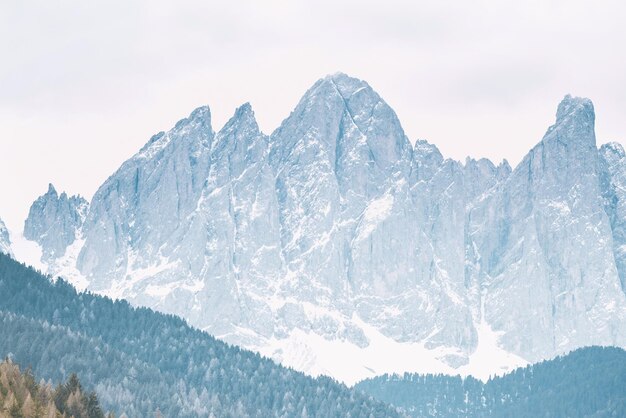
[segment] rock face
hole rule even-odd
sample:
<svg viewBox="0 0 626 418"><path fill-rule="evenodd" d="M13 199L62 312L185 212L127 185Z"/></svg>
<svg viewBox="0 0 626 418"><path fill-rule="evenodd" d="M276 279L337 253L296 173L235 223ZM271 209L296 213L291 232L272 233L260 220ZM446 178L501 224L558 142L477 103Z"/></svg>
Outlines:
<svg viewBox="0 0 626 418"><path fill-rule="evenodd" d="M567 96L558 107L556 122L507 179L486 196L470 205L468 212L467 259L476 261L468 270L467 280L480 283L483 298L485 319L495 329L505 331L500 342L506 347L533 361L573 347L587 345L591 341L600 345L623 344L626 330L621 322L626 311L614 255L611 223L603 202L601 186L603 177L594 132L594 110L591 101Z"/></svg>
<svg viewBox="0 0 626 418"><path fill-rule="evenodd" d="M617 143L609 143L601 146L600 151L600 177L604 208L611 224L612 234L613 251L618 272L620 277L622 289L626 292L626 156L623 147Z"/></svg>
<svg viewBox="0 0 626 418"><path fill-rule="evenodd" d="M29 240L37 242L42 247L42 261L49 263L65 255L66 248L76 241L87 211L88 202L80 196L69 196L64 192L59 195L53 185L49 184L48 191L34 202L30 209L28 217L25 222L24 231L24 237Z"/></svg>
<svg viewBox="0 0 626 418"><path fill-rule="evenodd" d="M5 225L1 218L0 220L0 252L7 254L11 254L11 243L8 230Z"/></svg>
<svg viewBox="0 0 626 418"><path fill-rule="evenodd" d="M214 133L208 107L199 108L168 132L156 135L99 188L89 207L83 224L80 210L46 210L48 200L60 202L63 198L41 198L33 205L27 226L30 238L39 241L48 257L56 257L79 235L72 251L49 265L73 265L78 280L91 290L183 316L193 324L228 341L258 350L305 372L331 374L347 382L385 371L467 371L481 352L492 372L527 361L535 361L588 344L626 345L626 298L622 288L626 270L626 163L623 150L615 144L596 148L592 102L567 96L559 106L556 122L513 172L506 160L498 165L484 159L459 162L444 158L436 147L424 141L410 144L394 112L367 83L339 73L317 81L281 125L269 138L260 132L250 105L244 104L218 133ZM50 225L62 226L58 242L45 234ZM498 363L493 350L504 353L505 364ZM345 354L337 363L335 353Z"/></svg>

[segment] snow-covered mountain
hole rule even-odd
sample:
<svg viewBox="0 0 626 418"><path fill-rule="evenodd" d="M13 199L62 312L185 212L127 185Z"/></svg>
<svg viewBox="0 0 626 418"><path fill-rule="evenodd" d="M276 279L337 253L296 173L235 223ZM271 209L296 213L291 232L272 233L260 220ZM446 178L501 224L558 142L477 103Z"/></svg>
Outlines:
<svg viewBox="0 0 626 418"><path fill-rule="evenodd" d="M617 269L620 277L622 289L626 292L626 155L622 146L617 143L608 143L600 146L600 177L602 194L604 199L603 204L611 225L613 250Z"/></svg>
<svg viewBox="0 0 626 418"><path fill-rule="evenodd" d="M42 261L48 263L53 262L64 255L66 248L76 240L85 217L88 205L87 201L79 196L68 197L65 191L59 195L53 185L49 184L47 193L39 197L31 206L28 217L25 223L23 235L26 239L37 242L42 247Z"/></svg>
<svg viewBox="0 0 626 418"><path fill-rule="evenodd" d="M8 230L5 225L1 218L0 220L0 251L1 253L10 254L12 253L11 248L11 243Z"/></svg>
<svg viewBox="0 0 626 418"><path fill-rule="evenodd" d="M593 106L589 100L566 96L558 108L556 123L513 171L505 160L499 166L485 159L460 162L444 158L435 146L424 141L411 145L394 112L368 84L340 73L315 82L281 126L269 137L260 132L250 105L245 103L219 132L213 132L209 107L198 108L168 132L155 135L137 154L123 164L98 190L89 205L51 190L34 204L26 223L27 237L39 242L52 273L64 275L80 287L185 317L192 324L226 340L256 350L305 372L330 374L349 383L382 372L406 371L471 373L483 376L590 344L626 346L626 300L623 282L626 272L626 161L622 148L614 144L596 148Z"/></svg>
<svg viewBox="0 0 626 418"><path fill-rule="evenodd" d="M484 308L483 319L495 329L505 331L499 341L503 346L532 361L550 356L555 352L592 343L600 345L625 344L626 330L622 322L626 311L624 293L621 288L614 250L611 223L602 198L602 171L594 133L594 110L591 101L567 96L558 107L556 123L549 129L541 142L533 148L508 178L467 207L467 254L466 281L480 284Z"/></svg>

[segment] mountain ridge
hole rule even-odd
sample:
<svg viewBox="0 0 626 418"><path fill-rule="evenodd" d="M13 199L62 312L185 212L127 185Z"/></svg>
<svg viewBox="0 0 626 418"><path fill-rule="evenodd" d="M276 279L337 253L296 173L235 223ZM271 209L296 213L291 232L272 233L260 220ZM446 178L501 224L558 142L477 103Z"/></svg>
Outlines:
<svg viewBox="0 0 626 418"><path fill-rule="evenodd" d="M249 103L242 105L219 132L212 131L209 107L198 108L168 132L155 135L141 151L126 162L96 191L80 231L81 241L51 271L95 291L182 316L195 325L229 341L257 351L310 374L330 374L347 382L376 373L403 371L476 373L475 363L492 372L539 360L588 343L626 345L626 336L619 324L626 316L626 302L620 279L624 277L626 233L612 235L623 228L622 181L626 182L626 162L619 158L606 162L609 154L596 149L593 106L590 100L566 96L558 107L556 123L513 171L506 160L497 165L486 159L459 161L444 158L434 144L409 142L395 113L367 83L340 73L318 80L279 127L269 137L260 132ZM419 353L426 361L402 365L378 357L383 348L405 359ZM343 351L350 360L339 365L322 351Z"/></svg>

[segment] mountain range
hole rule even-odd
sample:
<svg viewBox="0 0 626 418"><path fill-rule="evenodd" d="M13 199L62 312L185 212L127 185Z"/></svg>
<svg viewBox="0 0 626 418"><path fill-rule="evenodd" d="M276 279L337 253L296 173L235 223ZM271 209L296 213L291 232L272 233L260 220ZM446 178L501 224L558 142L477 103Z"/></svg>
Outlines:
<svg viewBox="0 0 626 418"><path fill-rule="evenodd" d="M221 130L214 132L209 107L200 107L168 131L156 134L101 185L90 201L50 189L33 203L24 227L24 237L37 243L49 274L62 276L77 287L185 318L189 323L221 339L261 353L311 375L326 374L348 383L387 372L438 372L486 377L589 345L626 345L626 155L618 143L596 146L594 109L591 100L566 96L558 106L555 123L513 170L505 160L497 165L486 159L459 161L444 158L436 146L422 140L411 143L393 110L366 82L338 73L319 80L308 90L293 111L269 137L260 131L250 104L243 104ZM8 236L0 223L0 250L8 251Z"/></svg>

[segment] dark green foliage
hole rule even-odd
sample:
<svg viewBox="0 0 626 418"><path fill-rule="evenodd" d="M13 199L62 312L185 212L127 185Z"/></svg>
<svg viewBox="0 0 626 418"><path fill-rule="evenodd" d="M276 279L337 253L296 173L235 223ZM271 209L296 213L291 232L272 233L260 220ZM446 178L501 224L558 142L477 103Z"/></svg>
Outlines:
<svg viewBox="0 0 626 418"><path fill-rule="evenodd" d="M356 387L380 400L390 403L406 411L413 416L464 417L626 417L626 351L612 347L587 347L575 351L565 356L516 370L504 376L493 378L485 383L475 379L436 375L420 375L410 374L378 377L360 382Z"/></svg>
<svg viewBox="0 0 626 418"><path fill-rule="evenodd" d="M104 418L104 414L101 409L98 402L97 395L93 392L85 394L77 375L73 372L66 383L58 386L55 391L54 398L54 403L57 409L61 413L65 413L67 416L97 418Z"/></svg>
<svg viewBox="0 0 626 418"><path fill-rule="evenodd" d="M85 402L85 406L87 413L89 417L104 417L103 411L100 407L97 396L95 392L91 392L87 397Z"/></svg>
<svg viewBox="0 0 626 418"><path fill-rule="evenodd" d="M73 287L60 279L53 283L35 271L0 253L0 356L9 355L20 364L31 365L34 371L45 379L64 380L73 372L78 373L85 387L96 392L104 408L120 416L123 412L132 417L152 417L158 409L165 417L219 416L257 416L261 417L302 416L304 411L310 416L332 417L336 416L367 417L397 416L396 412L385 405L328 378L313 379L301 373L281 367L258 355L221 342L205 333L192 328L176 316L160 314L145 308L134 308L124 301L116 301L86 293L77 293Z"/></svg>

